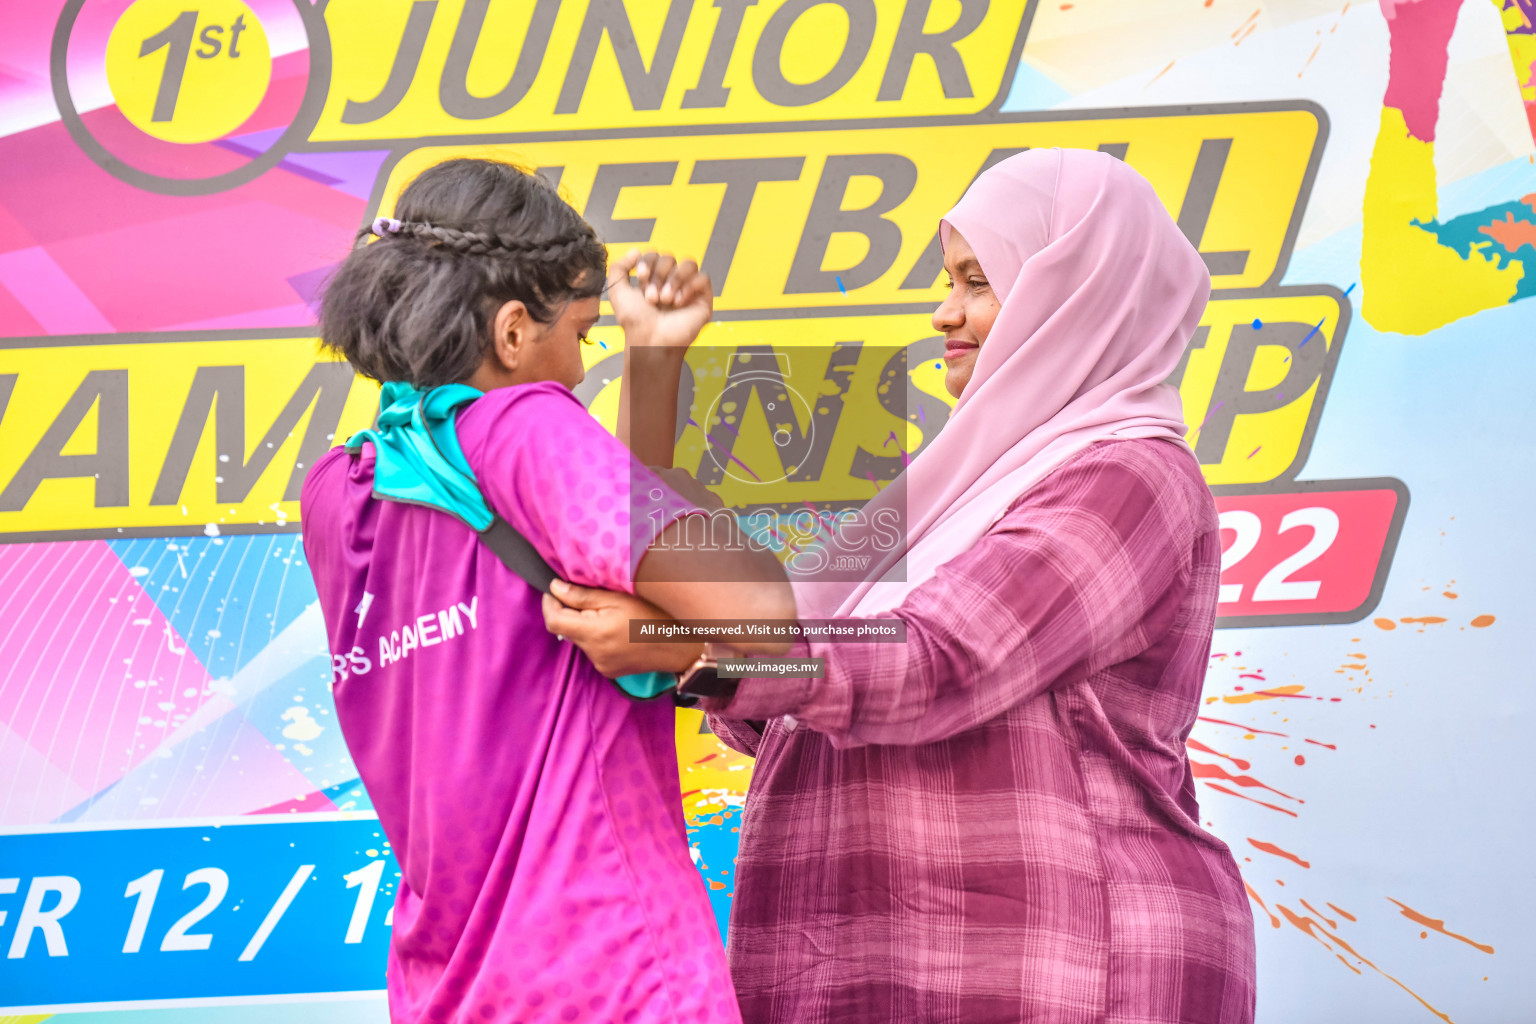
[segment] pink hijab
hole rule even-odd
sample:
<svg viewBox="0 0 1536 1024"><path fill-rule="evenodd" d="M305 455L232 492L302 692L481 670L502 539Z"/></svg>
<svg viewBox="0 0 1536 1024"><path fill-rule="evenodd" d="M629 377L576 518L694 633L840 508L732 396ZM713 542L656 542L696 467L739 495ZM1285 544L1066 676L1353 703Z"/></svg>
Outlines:
<svg viewBox="0 0 1536 1024"><path fill-rule="evenodd" d="M868 615L893 608L943 564L971 547L1031 487L1068 457L1093 444L1112 438L1164 438L1181 443L1186 431L1178 389L1167 383L1198 324L1209 295L1209 274L1196 250L1182 235L1145 178L1108 154L1074 149L1031 150L1001 162L981 175L940 224L943 243L956 230L970 243L1002 307L978 355L975 371L945 428L904 473L903 487L886 488L892 499L907 496L905 574L898 567L840 597L836 614Z"/></svg>

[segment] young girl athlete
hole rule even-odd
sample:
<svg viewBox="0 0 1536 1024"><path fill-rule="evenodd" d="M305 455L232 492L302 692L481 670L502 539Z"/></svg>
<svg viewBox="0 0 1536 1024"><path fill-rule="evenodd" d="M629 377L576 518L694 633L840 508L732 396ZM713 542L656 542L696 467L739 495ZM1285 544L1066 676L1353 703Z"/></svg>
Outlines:
<svg viewBox="0 0 1536 1024"><path fill-rule="evenodd" d="M592 230L544 181L505 164L461 159L426 170L402 193L394 220L382 219L340 267L323 300L322 341L384 387L378 426L348 448L333 449L310 471L302 496L304 535L337 668L334 692L340 726L402 868L387 973L391 1017L398 1022L738 1022L739 1015L707 896L688 853L676 769L672 699L637 701L601 676L578 649L544 630L538 592L507 568L480 537L475 516L504 518L567 581L637 594L676 618L792 617L793 601L771 556L746 550L684 551L681 518L698 510L669 490L594 421L569 390L584 378L580 344L596 320L604 280L629 351L650 346L672 370L710 315L711 285L692 263L633 253L606 275L606 252ZM636 442L647 422L668 428L654 456L669 457L678 376L633 397ZM468 488L430 470L444 463L473 475ZM768 579L749 587L678 580ZM698 652L678 649L679 671Z"/></svg>

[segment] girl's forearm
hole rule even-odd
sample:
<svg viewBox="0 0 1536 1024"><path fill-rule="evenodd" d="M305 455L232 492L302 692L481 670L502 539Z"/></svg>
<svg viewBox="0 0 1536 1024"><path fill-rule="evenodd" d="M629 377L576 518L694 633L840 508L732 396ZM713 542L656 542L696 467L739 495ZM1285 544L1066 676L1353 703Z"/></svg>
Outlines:
<svg viewBox="0 0 1536 1024"><path fill-rule="evenodd" d="M676 439L676 424L681 374L687 349L677 346L636 348L626 344L620 387L617 435L643 465L672 468Z"/></svg>

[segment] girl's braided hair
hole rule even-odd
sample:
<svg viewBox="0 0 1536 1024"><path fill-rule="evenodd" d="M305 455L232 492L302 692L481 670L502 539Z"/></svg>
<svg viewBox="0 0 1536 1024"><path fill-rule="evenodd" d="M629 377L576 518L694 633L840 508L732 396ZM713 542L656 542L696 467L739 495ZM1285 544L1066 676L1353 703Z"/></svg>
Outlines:
<svg viewBox="0 0 1536 1024"><path fill-rule="evenodd" d="M420 389L467 380L479 368L492 341L491 330L496 312L506 301L522 300L532 318L547 324L558 318L569 300L600 295L606 272L606 250L591 228L544 179L504 162L460 158L424 170L401 194L394 219L382 218L358 234L359 244L345 259L325 290L320 316L322 345L343 355L358 372L377 381L405 381ZM380 240L363 245L375 233Z"/></svg>

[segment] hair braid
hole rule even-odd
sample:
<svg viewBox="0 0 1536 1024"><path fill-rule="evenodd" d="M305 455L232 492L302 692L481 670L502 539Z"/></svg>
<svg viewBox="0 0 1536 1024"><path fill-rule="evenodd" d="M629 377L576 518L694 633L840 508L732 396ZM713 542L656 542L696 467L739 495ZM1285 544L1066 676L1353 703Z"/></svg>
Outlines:
<svg viewBox="0 0 1536 1024"><path fill-rule="evenodd" d="M607 254L595 232L544 179L508 164L460 158L427 169L401 193L393 217L381 217L359 233L359 243L328 285L322 307L322 336L327 346L341 353L362 373L379 381L405 380L420 388L465 380L480 366L490 340L490 320L502 302L521 301L536 321L553 322L566 301L599 295L604 282ZM361 244L371 235L379 236L376 244Z"/></svg>
<svg viewBox="0 0 1536 1024"><path fill-rule="evenodd" d="M422 222L400 222L396 234L438 244L452 251L468 255L498 255L521 256L543 261L563 262L596 240L591 228L578 232L569 232L539 241L533 241L506 234L471 231Z"/></svg>

